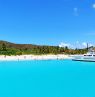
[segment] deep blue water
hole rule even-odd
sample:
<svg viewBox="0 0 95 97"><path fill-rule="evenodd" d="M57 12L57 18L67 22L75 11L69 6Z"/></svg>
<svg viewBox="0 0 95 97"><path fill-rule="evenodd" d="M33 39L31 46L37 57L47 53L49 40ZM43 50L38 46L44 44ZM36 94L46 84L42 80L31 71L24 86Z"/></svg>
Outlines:
<svg viewBox="0 0 95 97"><path fill-rule="evenodd" d="M77 62L69 60L53 60L43 61L39 61L35 60L37 61L19 61L0 62L0 97L95 97L95 63L91 62Z"/></svg>

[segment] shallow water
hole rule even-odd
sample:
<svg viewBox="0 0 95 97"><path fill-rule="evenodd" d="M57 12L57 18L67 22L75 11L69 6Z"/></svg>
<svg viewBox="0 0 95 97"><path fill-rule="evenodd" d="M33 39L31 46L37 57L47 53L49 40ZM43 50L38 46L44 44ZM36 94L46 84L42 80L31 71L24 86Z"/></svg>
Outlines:
<svg viewBox="0 0 95 97"><path fill-rule="evenodd" d="M91 62L77 62L69 60L54 60L40 61L34 60L36 61L12 61L0 62L0 97L95 97L95 63Z"/></svg>

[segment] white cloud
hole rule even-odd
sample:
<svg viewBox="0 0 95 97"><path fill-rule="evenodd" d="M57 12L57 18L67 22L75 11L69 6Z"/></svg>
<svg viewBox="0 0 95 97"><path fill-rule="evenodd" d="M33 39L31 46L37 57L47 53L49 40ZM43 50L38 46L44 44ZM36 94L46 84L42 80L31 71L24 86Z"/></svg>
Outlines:
<svg viewBox="0 0 95 97"><path fill-rule="evenodd" d="M93 46L93 44L89 44L88 46Z"/></svg>
<svg viewBox="0 0 95 97"><path fill-rule="evenodd" d="M78 8L76 6L74 9L73 7L74 15L77 16L79 15L78 10Z"/></svg>
<svg viewBox="0 0 95 97"><path fill-rule="evenodd" d="M91 6L94 8L95 8L95 3Z"/></svg>
<svg viewBox="0 0 95 97"><path fill-rule="evenodd" d="M66 46L70 48L74 48L73 49L77 48L81 49L82 48L86 48L87 46L87 42L83 42L81 43L78 41L77 41L73 44L61 42L59 45L59 47L66 47ZM94 46L94 44L90 43L88 43L89 48L90 46Z"/></svg>
<svg viewBox="0 0 95 97"><path fill-rule="evenodd" d="M83 42L82 45L83 47L87 47L87 43L85 42Z"/></svg>
<svg viewBox="0 0 95 97"><path fill-rule="evenodd" d="M61 42L59 45L59 47L67 47L65 46L70 47L70 44L69 43L65 43Z"/></svg>
<svg viewBox="0 0 95 97"><path fill-rule="evenodd" d="M76 41L77 44L79 44L79 41Z"/></svg>
<svg viewBox="0 0 95 97"><path fill-rule="evenodd" d="M87 47L87 43L85 41L84 43L83 41L82 46ZM89 48L90 46L94 46L93 45L92 43L88 43Z"/></svg>

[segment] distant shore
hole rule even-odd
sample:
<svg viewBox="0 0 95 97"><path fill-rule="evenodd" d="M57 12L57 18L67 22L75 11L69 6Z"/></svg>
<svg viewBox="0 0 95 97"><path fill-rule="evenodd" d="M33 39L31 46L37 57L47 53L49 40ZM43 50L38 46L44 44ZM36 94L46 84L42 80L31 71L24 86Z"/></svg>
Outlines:
<svg viewBox="0 0 95 97"><path fill-rule="evenodd" d="M58 60L63 59L70 59L72 58L68 55L60 54L56 55L18 55L14 56L12 55L13 56L9 56L5 55L7 56L3 55L0 55L0 61L9 61L13 60L15 61L18 60L16 61L23 60L53 60L53 59L57 60L60 59Z"/></svg>

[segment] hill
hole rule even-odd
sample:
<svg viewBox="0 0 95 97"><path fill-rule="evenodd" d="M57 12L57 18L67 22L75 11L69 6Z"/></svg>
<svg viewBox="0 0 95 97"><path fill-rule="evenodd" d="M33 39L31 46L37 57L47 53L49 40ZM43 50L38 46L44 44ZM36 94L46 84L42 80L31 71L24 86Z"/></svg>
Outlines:
<svg viewBox="0 0 95 97"><path fill-rule="evenodd" d="M40 45L26 44L19 44L13 43L6 41L0 41L0 54L12 55L23 54L51 54L49 53L53 54L57 54L58 52L59 47L57 46L52 46Z"/></svg>
<svg viewBox="0 0 95 97"><path fill-rule="evenodd" d="M72 49L71 49L67 47L52 46L43 45L39 45L27 44L19 44L13 43L6 41L0 41L0 55L15 55L30 54L64 54L62 53L69 54L82 54L87 52L87 49L74 49L76 50Z"/></svg>

